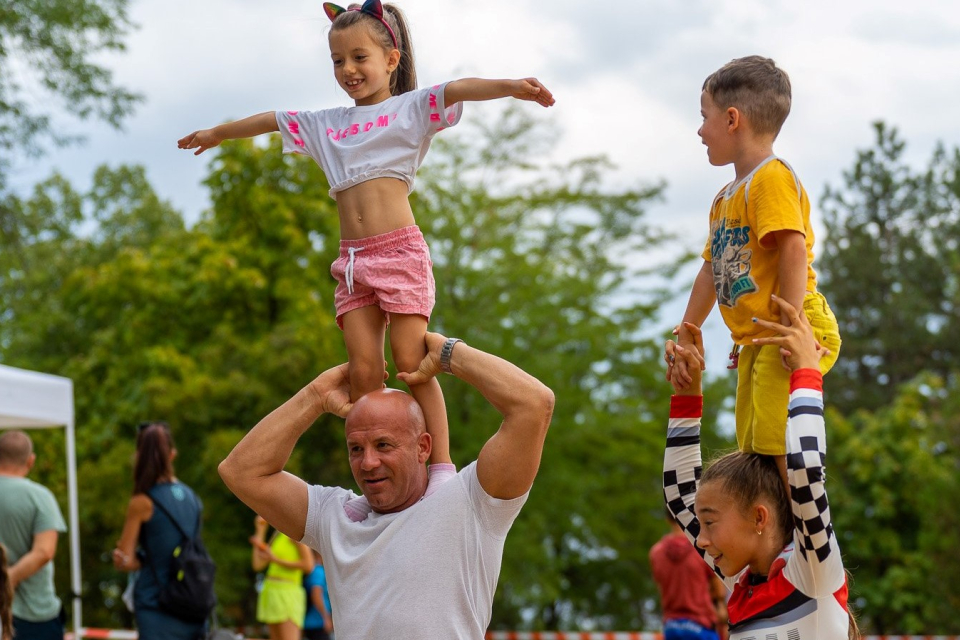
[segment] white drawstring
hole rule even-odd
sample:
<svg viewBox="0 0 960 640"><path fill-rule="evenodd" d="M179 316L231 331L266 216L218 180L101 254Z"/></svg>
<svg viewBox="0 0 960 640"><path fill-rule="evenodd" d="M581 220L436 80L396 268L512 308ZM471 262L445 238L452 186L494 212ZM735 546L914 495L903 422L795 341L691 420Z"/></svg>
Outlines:
<svg viewBox="0 0 960 640"><path fill-rule="evenodd" d="M354 291L354 270L355 254L365 248L363 247L348 247L349 261L345 270L345 278L348 292L351 296Z"/></svg>

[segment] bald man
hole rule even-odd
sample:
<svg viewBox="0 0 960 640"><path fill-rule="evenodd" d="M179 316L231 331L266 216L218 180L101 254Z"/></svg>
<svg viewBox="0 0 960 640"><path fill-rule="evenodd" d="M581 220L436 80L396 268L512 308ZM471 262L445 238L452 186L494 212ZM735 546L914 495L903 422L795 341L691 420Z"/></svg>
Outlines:
<svg viewBox="0 0 960 640"><path fill-rule="evenodd" d="M260 422L218 467L226 485L244 502L287 535L319 551L324 559L338 640L449 640L455 638L482 640L489 622L506 535L523 505L537 473L554 403L553 393L539 381L508 362L455 340L429 332L426 336L427 355L416 372L398 376L410 385L421 384L445 370L475 387L504 417L498 431L486 442L477 459L427 497L427 462L432 447L419 406L407 393L387 389L366 395L351 406L347 364L328 370ZM347 417L345 429L348 457L354 479L374 511L363 521L353 523L343 506L357 495L344 488L311 485L282 470L299 438L323 412Z"/></svg>
<svg viewBox="0 0 960 640"><path fill-rule="evenodd" d="M55 498L48 489L26 478L36 460L30 438L23 431L7 431L0 434L0 540L8 550L10 580L15 589L12 611L16 640L62 640L64 631L61 602L55 592L53 562L59 533L66 531L66 524Z"/></svg>

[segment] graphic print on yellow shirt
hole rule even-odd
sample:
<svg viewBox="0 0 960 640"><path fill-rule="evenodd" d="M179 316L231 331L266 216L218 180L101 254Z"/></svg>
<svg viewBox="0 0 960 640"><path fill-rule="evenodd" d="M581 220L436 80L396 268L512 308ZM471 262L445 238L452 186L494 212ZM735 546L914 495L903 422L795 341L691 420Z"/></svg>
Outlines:
<svg viewBox="0 0 960 640"><path fill-rule="evenodd" d="M814 234L810 224L810 204L806 193L792 169L781 159L771 156L740 181L729 185L715 198L710 215L710 234L702 257L712 264L717 301L722 315L734 341L741 345L752 344L751 339L775 334L751 322L754 317L774 321L779 321L780 310L769 296L780 293L779 254L774 232L788 230L804 233L807 252L807 291L816 291L816 275L812 267Z"/></svg>

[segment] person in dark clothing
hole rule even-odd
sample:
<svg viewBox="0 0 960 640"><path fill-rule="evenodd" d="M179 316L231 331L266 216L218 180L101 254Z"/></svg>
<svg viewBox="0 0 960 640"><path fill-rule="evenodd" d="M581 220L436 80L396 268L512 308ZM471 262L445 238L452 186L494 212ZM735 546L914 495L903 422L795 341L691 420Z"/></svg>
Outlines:
<svg viewBox="0 0 960 640"><path fill-rule="evenodd" d="M183 539L176 525L163 509L171 514L187 534L193 536L199 524L202 505L193 491L175 477L173 466L176 451L169 425L163 422L147 422L139 425L134 476L135 484L120 539L113 553L114 566L121 571L141 570L134 589L134 611L140 640L197 640L205 634L205 624L182 620L162 610L159 605L159 595L169 578L170 559L175 548ZM162 509L153 508L156 501Z"/></svg>

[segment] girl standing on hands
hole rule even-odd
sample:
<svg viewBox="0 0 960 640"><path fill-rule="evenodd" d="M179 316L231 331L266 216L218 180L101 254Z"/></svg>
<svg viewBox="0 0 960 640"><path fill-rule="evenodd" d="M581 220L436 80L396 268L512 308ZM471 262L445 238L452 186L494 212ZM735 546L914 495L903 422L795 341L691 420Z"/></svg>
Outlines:
<svg viewBox="0 0 960 640"><path fill-rule="evenodd" d="M773 297L792 326L761 320L757 323L780 334L773 337L756 339L755 343L776 345L792 370L786 434L786 457L790 496L786 494L774 456L735 452L716 460L702 473L699 435L702 406L700 363L703 347L699 327L685 323L695 341L685 349L668 340L665 356L670 369L683 358L693 379L685 389L674 385L664 462L664 493L667 506L706 562L721 577L732 594L728 602L730 640L762 636L806 640L847 640L861 637L847 604L848 594L846 577L824 487L826 446L823 413L822 375L817 365L825 350L819 349L807 317L781 298Z"/></svg>
<svg viewBox="0 0 960 640"><path fill-rule="evenodd" d="M383 349L386 327L390 323L390 345L398 371L414 372L425 355L424 337L435 300L435 285L429 251L414 218L408 198L414 184L414 177L436 133L459 122L463 101L480 101L508 97L533 101L547 108L555 103L551 93L534 78L511 80L462 79L417 90L412 45L404 16L396 6L371 0L345 9L329 2L323 8L332 22L329 39L334 74L340 87L355 101L355 107L308 111L268 112L186 135L177 145L201 153L227 139L242 138L275 131L282 133L284 151L309 155L321 165L331 185L330 195L336 200L341 227L340 255L330 270L338 282L335 294L337 323L343 330L349 361L352 401L383 386ZM432 440L431 465L450 462L447 417L440 385L434 378L410 390L422 408Z"/></svg>

